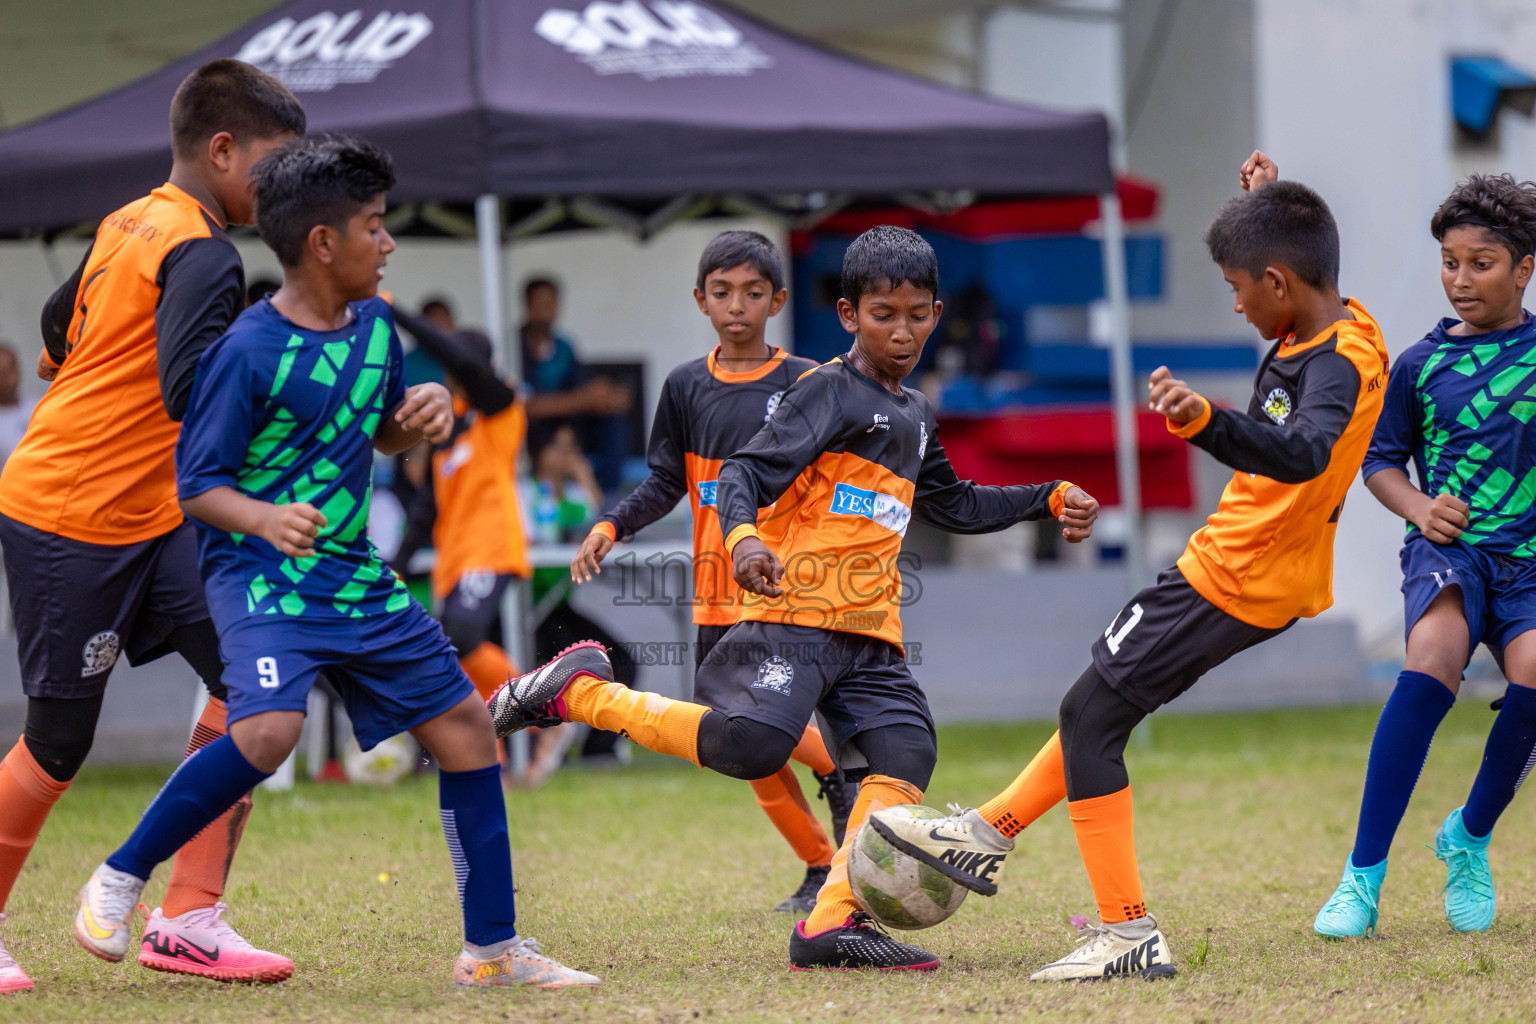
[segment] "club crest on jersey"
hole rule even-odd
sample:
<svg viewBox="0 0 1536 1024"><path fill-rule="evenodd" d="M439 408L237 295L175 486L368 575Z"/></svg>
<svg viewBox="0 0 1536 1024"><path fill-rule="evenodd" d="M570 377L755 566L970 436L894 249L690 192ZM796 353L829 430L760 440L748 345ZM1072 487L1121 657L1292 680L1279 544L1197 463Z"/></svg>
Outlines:
<svg viewBox="0 0 1536 1024"><path fill-rule="evenodd" d="M760 664L751 687L766 689L785 695L789 695L794 673L793 665L780 656L771 656Z"/></svg>
<svg viewBox="0 0 1536 1024"><path fill-rule="evenodd" d="M764 419L765 423L769 420L778 407L784 394L783 389L769 396L766 403L766 409Z"/></svg>
<svg viewBox="0 0 1536 1024"><path fill-rule="evenodd" d="M83 649L83 660L82 677L91 677L110 670L114 666L120 651L120 637L115 631L107 630L96 634L88 640Z"/></svg>
<svg viewBox="0 0 1536 1024"><path fill-rule="evenodd" d="M1263 406L1264 413L1274 422L1281 425L1285 423L1292 410L1292 400L1289 394L1282 388L1276 387L1267 396Z"/></svg>

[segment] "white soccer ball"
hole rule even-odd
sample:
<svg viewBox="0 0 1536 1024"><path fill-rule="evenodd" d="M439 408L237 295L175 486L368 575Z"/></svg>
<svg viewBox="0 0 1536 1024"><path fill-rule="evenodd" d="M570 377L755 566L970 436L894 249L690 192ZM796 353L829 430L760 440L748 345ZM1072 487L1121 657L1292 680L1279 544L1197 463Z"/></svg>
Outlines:
<svg viewBox="0 0 1536 1024"><path fill-rule="evenodd" d="M855 898L861 907L880 923L893 929L912 930L930 927L946 920L960 908L968 890L932 867L893 847L867 821L855 837L848 860L849 881ZM939 819L947 816L942 812L922 805L908 804L885 809L877 813L886 818L893 815L906 815L914 819Z"/></svg>
<svg viewBox="0 0 1536 1024"><path fill-rule="evenodd" d="M355 784L378 786L392 786L412 771L420 747L410 736L403 734L388 738L367 752L362 751L355 738L348 738L342 757L342 766L349 780Z"/></svg>

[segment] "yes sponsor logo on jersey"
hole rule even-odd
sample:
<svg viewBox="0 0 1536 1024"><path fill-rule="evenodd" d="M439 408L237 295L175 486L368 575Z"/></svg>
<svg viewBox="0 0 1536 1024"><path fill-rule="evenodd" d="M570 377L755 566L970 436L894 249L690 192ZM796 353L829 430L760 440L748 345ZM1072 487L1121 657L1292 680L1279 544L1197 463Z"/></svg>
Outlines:
<svg viewBox="0 0 1536 1024"><path fill-rule="evenodd" d="M1276 387L1267 396L1263 406L1264 413L1276 424L1283 425L1291 413L1292 409L1292 398L1283 388Z"/></svg>
<svg viewBox="0 0 1536 1024"><path fill-rule="evenodd" d="M634 74L645 80L700 76L746 76L775 62L721 14L688 0L622 0L594 0L579 11L556 7L546 10L534 27L539 36L567 51L599 75Z"/></svg>
<svg viewBox="0 0 1536 1024"><path fill-rule="evenodd" d="M717 480L707 480L698 482L699 507L716 507L717 501Z"/></svg>
<svg viewBox="0 0 1536 1024"><path fill-rule="evenodd" d="M838 483L834 489L829 510L834 514L859 516L870 520L900 535L904 536L911 517L911 508L892 495L860 488L844 483Z"/></svg>
<svg viewBox="0 0 1536 1024"><path fill-rule="evenodd" d="M380 11L368 18L361 9L341 14L324 10L301 21L288 17L266 26L245 42L234 58L252 64L278 78L295 93L329 91L337 85L369 83L416 47L433 32L434 24L426 14Z"/></svg>

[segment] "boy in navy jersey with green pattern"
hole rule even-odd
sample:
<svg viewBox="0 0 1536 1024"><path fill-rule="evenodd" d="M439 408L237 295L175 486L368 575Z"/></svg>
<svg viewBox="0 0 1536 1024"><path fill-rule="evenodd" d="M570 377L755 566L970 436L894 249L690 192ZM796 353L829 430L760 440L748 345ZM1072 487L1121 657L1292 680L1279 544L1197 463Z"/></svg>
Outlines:
<svg viewBox="0 0 1536 1024"><path fill-rule="evenodd" d="M382 225L386 193L395 180L389 155L359 138L312 137L275 152L255 170L259 232L284 264L284 284L278 292L247 309L201 359L176 457L179 500L198 526L201 570L225 665L230 733L200 750L167 782L129 839L82 888L74 934L89 951L127 929L140 892L154 867L278 767L298 741L308 692L322 668L333 667L362 749L408 730L439 760L441 814L464 914L465 943L453 973L458 984L491 986L527 983L553 989L597 982L546 957L516 930L507 826L492 725L444 634L383 562L366 535L373 452L398 453L421 440L445 441L452 430L452 401L438 383L404 387L400 345L389 306L375 294L393 241Z"/></svg>
<svg viewBox="0 0 1536 1024"><path fill-rule="evenodd" d="M1465 805L1450 812L1435 837L1434 852L1446 865L1445 911L1451 927L1460 932L1488 930L1496 907L1487 850L1493 826L1531 769L1536 738L1536 437L1536 321L1521 307L1536 261L1536 184L1502 176L1474 175L1457 187L1432 218L1431 231L1441 245L1443 288L1460 319L1447 318L1400 356L1391 372L1383 409L1362 472L1374 496L1409 524L1401 557L1407 645L1405 667L1382 714L1372 743L1356 840L1341 883L1315 919L1315 931L1328 938L1373 934L1389 848L1421 771L1435 730L1454 702L1465 667L1478 642L1493 651L1509 683L1485 746L1485 756ZM1405 472L1411 460L1418 485Z"/></svg>

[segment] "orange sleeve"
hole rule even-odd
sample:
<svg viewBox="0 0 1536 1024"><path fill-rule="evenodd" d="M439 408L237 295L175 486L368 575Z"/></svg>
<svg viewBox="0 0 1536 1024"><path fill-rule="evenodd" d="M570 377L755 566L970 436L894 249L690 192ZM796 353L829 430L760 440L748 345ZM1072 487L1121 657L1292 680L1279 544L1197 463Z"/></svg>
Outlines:
<svg viewBox="0 0 1536 1024"><path fill-rule="evenodd" d="M590 531L589 535L600 535L605 537L612 542L617 542L616 529L614 524L605 520L601 520L594 524Z"/></svg>
<svg viewBox="0 0 1536 1024"><path fill-rule="evenodd" d="M741 524L733 530L725 539L725 547L728 554L733 554L734 548L740 541L748 537L760 538L760 534L756 526L752 524Z"/></svg>
<svg viewBox="0 0 1536 1024"><path fill-rule="evenodd" d="M1202 396L1195 394L1203 404L1203 410L1195 419L1185 424L1176 424L1171 420L1167 421L1167 429L1176 436L1187 439L1201 432L1209 424L1213 411L1211 403Z"/></svg>
<svg viewBox="0 0 1536 1024"><path fill-rule="evenodd" d="M1060 517L1063 513L1065 506L1065 492L1076 485L1069 481L1063 480L1056 487L1051 494L1049 500L1049 507L1053 517Z"/></svg>

